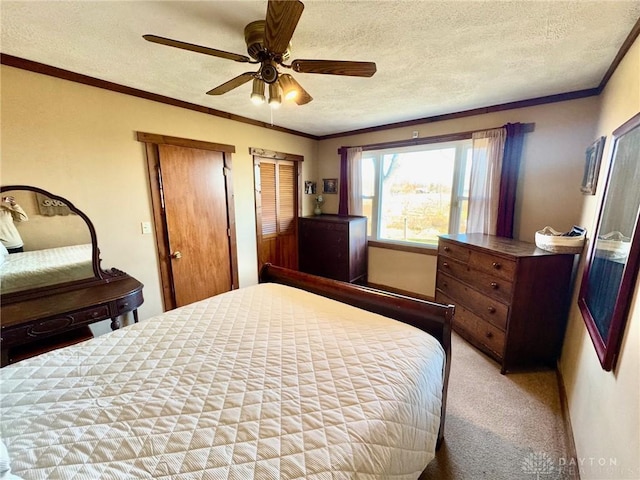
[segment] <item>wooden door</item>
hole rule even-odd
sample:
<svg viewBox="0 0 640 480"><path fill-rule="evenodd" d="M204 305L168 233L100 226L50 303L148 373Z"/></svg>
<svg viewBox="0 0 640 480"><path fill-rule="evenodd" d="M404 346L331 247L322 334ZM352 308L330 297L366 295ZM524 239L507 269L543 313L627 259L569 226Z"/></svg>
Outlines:
<svg viewBox="0 0 640 480"><path fill-rule="evenodd" d="M269 263L292 269L298 269L298 258L297 251L299 204L298 174L299 165L297 161L284 160L260 157L254 157L256 194L256 216L258 260L258 269L265 263Z"/></svg>
<svg viewBox="0 0 640 480"><path fill-rule="evenodd" d="M165 206L165 211L173 284L176 306L182 306L232 289L232 280L230 262L229 231L228 231L223 153L168 145L159 145L160 166Z"/></svg>
<svg viewBox="0 0 640 480"><path fill-rule="evenodd" d="M176 308L238 287L236 248L230 152L234 151L233 147L222 145L138 132L139 140L146 142L152 198L165 310Z"/></svg>

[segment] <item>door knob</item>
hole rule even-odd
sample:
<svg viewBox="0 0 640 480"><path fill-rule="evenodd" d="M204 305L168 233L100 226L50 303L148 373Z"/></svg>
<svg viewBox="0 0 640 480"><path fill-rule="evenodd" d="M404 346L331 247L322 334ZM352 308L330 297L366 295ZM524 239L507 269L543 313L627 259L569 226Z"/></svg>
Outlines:
<svg viewBox="0 0 640 480"><path fill-rule="evenodd" d="M183 256L182 255L180 251L176 251L170 255L170 257L175 259L179 259Z"/></svg>

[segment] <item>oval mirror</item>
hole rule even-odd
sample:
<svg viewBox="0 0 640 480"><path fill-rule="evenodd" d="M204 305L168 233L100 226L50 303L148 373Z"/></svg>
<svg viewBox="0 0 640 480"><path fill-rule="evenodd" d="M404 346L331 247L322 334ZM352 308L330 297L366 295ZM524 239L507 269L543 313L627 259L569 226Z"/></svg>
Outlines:
<svg viewBox="0 0 640 480"><path fill-rule="evenodd" d="M36 187L18 185L1 187L0 212L1 216L0 235L3 248L0 255L0 293L4 303L49 289L102 279L103 275L99 268L98 251L94 227L87 216L66 199Z"/></svg>

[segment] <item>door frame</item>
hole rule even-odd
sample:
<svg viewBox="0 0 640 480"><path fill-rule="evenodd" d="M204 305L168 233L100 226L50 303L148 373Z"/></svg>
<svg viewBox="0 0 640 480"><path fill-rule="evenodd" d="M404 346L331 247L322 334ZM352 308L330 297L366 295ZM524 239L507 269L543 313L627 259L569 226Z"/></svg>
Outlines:
<svg viewBox="0 0 640 480"><path fill-rule="evenodd" d="M168 233L165 214L163 193L162 189L159 153L158 145L163 144L219 152L223 154L227 213L232 289L237 289L239 285L238 275L236 230L232 172L232 155L235 151L235 146L169 136L140 132L136 132L137 140L145 144L148 169L150 192L153 214L161 284L164 312L176 308L175 297L173 287Z"/></svg>
<svg viewBox="0 0 640 480"><path fill-rule="evenodd" d="M261 192L258 192L256 174L256 168L259 168L261 158L272 160L281 160L292 161L296 165L297 185L297 204L296 219L302 216L302 191L301 187L302 165L304 158L302 155L292 154L263 149L261 148L250 147L248 152L252 155L254 182L254 203L256 226L256 242L257 264L258 274L260 269L260 247L262 240ZM296 222L296 238L298 234L298 228Z"/></svg>

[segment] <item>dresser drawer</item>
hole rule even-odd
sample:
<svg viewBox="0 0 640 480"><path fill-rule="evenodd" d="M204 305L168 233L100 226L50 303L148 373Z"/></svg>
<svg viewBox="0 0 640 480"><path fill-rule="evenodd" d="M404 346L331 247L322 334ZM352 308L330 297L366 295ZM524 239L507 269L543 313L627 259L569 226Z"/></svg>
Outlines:
<svg viewBox="0 0 640 480"><path fill-rule="evenodd" d="M509 310L508 306L465 284L441 272L438 272L436 282L436 301L438 301L438 290L445 295L453 300L452 303L456 305L461 305L471 311L476 315L491 323L501 329L506 330L507 321Z"/></svg>
<svg viewBox="0 0 640 480"><path fill-rule="evenodd" d="M513 283L504 279L488 273L470 268L468 265L446 257L438 256L438 271L446 273L459 280L488 295L493 298L508 304L511 299L513 287Z"/></svg>
<svg viewBox="0 0 640 480"><path fill-rule="evenodd" d="M488 322L479 317L466 308L445 295L436 293L436 301L447 304L452 302L456 307L453 325L454 329L477 346L489 351L499 360L503 359L505 344L505 333Z"/></svg>
<svg viewBox="0 0 640 480"><path fill-rule="evenodd" d="M105 319L110 317L108 305L99 305L86 310L81 311L73 313L72 316L74 317L75 323L83 323L89 320Z"/></svg>
<svg viewBox="0 0 640 480"><path fill-rule="evenodd" d="M33 322L27 323L8 329L2 329L2 340L3 346L24 343L29 339L40 338L45 338L50 336L59 334L82 325L92 323L99 320L110 318L109 305L98 305L85 310L82 310L55 317Z"/></svg>
<svg viewBox="0 0 640 480"><path fill-rule="evenodd" d="M474 269L486 272L497 277L511 281L514 279L516 268L516 262L502 257L498 257L490 254L476 251L471 251L469 258L469 266Z"/></svg>
<svg viewBox="0 0 640 480"><path fill-rule="evenodd" d="M438 248L438 252L439 256L443 255L449 257L454 258L464 263L467 263L470 255L470 250L466 247L441 239L440 238Z"/></svg>

